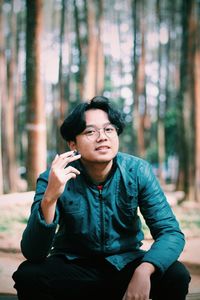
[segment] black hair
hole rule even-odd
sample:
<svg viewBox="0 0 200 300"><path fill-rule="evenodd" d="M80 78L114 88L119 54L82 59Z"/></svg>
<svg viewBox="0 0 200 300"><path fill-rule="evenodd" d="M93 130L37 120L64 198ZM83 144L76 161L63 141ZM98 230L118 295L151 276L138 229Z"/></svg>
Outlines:
<svg viewBox="0 0 200 300"><path fill-rule="evenodd" d="M77 135L84 131L86 127L85 114L85 112L91 109L100 109L104 111L108 114L108 118L111 123L117 127L118 136L120 134L121 134L125 126L124 118L121 112L116 109L112 107L109 101L106 97L101 96L97 96L93 98L92 98L90 102L85 102L78 104L75 108L68 116L64 121L61 126L60 128L60 132L64 140L69 141L75 141Z"/></svg>

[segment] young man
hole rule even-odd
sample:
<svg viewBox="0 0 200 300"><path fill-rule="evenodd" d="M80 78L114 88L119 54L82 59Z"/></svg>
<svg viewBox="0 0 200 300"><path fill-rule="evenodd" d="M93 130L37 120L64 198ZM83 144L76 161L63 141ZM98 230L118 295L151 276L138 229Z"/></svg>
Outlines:
<svg viewBox="0 0 200 300"><path fill-rule="evenodd" d="M123 132L124 122L120 113L112 107L106 97L95 97L88 103L80 103L65 120L61 127L61 133L71 150L55 157L49 170L39 176L36 191L30 217L22 238L21 245L22 252L27 260L20 265L18 269L13 275L19 300L43 299L70 300L86 299L118 300L145 300L149 299L160 300L184 300L188 291L190 276L184 265L177 260L184 247L184 236L156 178L147 162L134 156L118 152L119 144L118 135ZM138 213L139 208L151 232L154 241L148 252L140 249L144 238Z"/></svg>

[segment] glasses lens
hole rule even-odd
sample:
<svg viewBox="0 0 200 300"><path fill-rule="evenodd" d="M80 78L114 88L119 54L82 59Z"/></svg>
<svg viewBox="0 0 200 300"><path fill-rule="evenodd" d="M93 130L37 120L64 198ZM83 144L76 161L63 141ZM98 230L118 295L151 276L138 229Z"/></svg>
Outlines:
<svg viewBox="0 0 200 300"><path fill-rule="evenodd" d="M105 127L100 129L92 127L91 128L87 128L87 129L84 133L89 140L93 141L100 137L100 131L103 130L104 134L109 138L110 138L116 135L117 131L117 129L114 125L110 124Z"/></svg>
<svg viewBox="0 0 200 300"><path fill-rule="evenodd" d="M116 130L115 126L113 125L109 125L104 128L104 133L109 137L111 137L115 135L117 131Z"/></svg>

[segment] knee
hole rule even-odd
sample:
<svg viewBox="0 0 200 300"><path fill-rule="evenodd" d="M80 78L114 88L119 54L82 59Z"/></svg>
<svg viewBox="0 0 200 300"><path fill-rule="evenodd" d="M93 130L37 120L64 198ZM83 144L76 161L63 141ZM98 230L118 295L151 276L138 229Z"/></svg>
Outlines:
<svg viewBox="0 0 200 300"><path fill-rule="evenodd" d="M175 270L175 272L173 272L174 275L176 279L177 280L187 284L190 282L191 278L190 274L188 270L182 263L178 262L177 261L177 266Z"/></svg>
<svg viewBox="0 0 200 300"><path fill-rule="evenodd" d="M173 287L177 287L179 290L181 286L181 289L187 294L190 281L191 281L191 277L189 272L187 268L180 262L177 261L173 266L172 264L170 275L170 281L173 286Z"/></svg>
<svg viewBox="0 0 200 300"><path fill-rule="evenodd" d="M37 275L35 266L30 263L31 262L26 261L24 262L23 262L13 274L12 277L15 283L14 287L16 288L19 287L25 287L29 286L34 285L38 277Z"/></svg>

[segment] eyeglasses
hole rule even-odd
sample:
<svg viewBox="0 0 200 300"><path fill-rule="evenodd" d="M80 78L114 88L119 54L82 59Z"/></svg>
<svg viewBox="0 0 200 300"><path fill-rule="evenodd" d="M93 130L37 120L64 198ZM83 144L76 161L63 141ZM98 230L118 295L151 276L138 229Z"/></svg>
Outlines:
<svg viewBox="0 0 200 300"><path fill-rule="evenodd" d="M108 138L112 138L116 136L118 131L118 129L115 125L111 124L109 124L102 128L99 128L92 126L87 127L83 133L82 134L86 136L89 140L94 141L99 138L100 134L101 129Z"/></svg>

